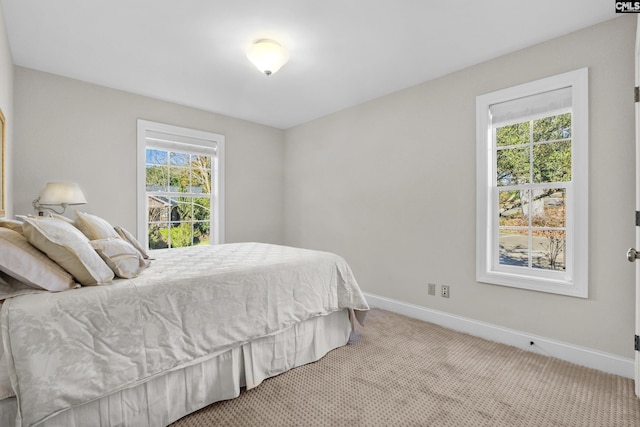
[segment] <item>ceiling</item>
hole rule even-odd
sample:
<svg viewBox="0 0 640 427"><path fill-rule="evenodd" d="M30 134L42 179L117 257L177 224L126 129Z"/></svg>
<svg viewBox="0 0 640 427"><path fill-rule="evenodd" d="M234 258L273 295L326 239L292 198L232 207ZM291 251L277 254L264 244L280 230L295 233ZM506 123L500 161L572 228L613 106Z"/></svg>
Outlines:
<svg viewBox="0 0 640 427"><path fill-rule="evenodd" d="M459 0L454 2L441 0L145 0L1 0L14 64L284 129L404 88L432 79L543 41L616 17L613 2L604 0ZM245 57L251 42L262 38L272 38L289 49L290 61L272 77L261 74Z"/></svg>

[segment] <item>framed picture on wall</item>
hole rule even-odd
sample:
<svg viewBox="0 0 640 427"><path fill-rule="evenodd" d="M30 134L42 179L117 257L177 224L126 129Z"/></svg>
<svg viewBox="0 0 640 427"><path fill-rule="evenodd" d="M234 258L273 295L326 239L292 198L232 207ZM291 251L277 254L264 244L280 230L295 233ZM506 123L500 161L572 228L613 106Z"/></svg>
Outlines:
<svg viewBox="0 0 640 427"><path fill-rule="evenodd" d="M6 184L5 169L6 171L5 154L5 141L6 129L5 131L6 124L4 115L0 108L0 217L5 216L6 212L6 194L5 190Z"/></svg>

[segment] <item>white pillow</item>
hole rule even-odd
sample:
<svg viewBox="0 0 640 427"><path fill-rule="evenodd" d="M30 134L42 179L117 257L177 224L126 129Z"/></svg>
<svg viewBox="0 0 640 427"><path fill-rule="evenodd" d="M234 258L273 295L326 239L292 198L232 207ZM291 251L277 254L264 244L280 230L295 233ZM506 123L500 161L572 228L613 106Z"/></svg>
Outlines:
<svg viewBox="0 0 640 427"><path fill-rule="evenodd" d="M97 285L108 284L114 277L113 273L91 246L88 239L74 226L66 222L51 218L43 218L37 219L25 218L23 226L24 233L30 243L45 253L74 277L81 285Z"/></svg>
<svg viewBox="0 0 640 427"><path fill-rule="evenodd" d="M76 210L75 212L76 216L75 226L90 240L96 240L110 238L119 238L118 234L109 222L97 216Z"/></svg>
<svg viewBox="0 0 640 427"><path fill-rule="evenodd" d="M131 233L125 229L119 226L115 226L114 228L117 233L121 238L129 243L138 250L144 259L149 259L149 254Z"/></svg>
<svg viewBox="0 0 640 427"><path fill-rule="evenodd" d="M67 222L75 226L75 224L74 220L71 219L62 215L56 213L48 212L47 215L47 217L56 219Z"/></svg>
<svg viewBox="0 0 640 427"><path fill-rule="evenodd" d="M0 227L7 228L22 234L22 223L21 221L6 219L2 218L4 219L0 219Z"/></svg>
<svg viewBox="0 0 640 427"><path fill-rule="evenodd" d="M20 295L36 293L44 293L48 291L41 288L37 288L33 285L26 284L0 270L0 307L4 300Z"/></svg>
<svg viewBox="0 0 640 427"><path fill-rule="evenodd" d="M116 275L123 278L132 278L137 276L144 268L148 267L149 262L144 260L141 254L128 242L118 237L119 238L110 238L90 241L90 244L97 252Z"/></svg>
<svg viewBox="0 0 640 427"><path fill-rule="evenodd" d="M63 291L77 287L72 276L43 253L31 245L23 235L7 228L0 228L0 270L23 283L36 288L52 291Z"/></svg>

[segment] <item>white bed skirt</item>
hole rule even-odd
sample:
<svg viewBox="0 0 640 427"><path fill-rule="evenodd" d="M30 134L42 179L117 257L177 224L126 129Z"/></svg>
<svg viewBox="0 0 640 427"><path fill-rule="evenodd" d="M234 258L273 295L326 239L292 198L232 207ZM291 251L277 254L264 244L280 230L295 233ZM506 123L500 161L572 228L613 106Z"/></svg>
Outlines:
<svg viewBox="0 0 640 427"><path fill-rule="evenodd" d="M347 309L310 319L273 335L261 338L234 348L198 364L175 370L135 387L117 392L98 400L65 410L39 424L45 427L89 427L93 426L108 427L122 426L151 427L165 426L187 415L212 403L237 397L241 387L253 388L266 379L298 366L318 360L330 351L347 343L352 329ZM0 426L15 426L16 408L16 398L0 400Z"/></svg>

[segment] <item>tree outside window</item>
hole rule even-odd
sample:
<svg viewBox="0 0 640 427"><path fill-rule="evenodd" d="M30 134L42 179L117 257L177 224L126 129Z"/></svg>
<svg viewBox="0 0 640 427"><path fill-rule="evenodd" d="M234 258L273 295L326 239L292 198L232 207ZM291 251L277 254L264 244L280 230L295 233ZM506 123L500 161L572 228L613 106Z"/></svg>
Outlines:
<svg viewBox="0 0 640 427"><path fill-rule="evenodd" d="M148 240L150 249L169 248L210 244L211 222L211 193L212 181L211 156L170 151L153 148L146 148L146 186L148 202Z"/></svg>
<svg viewBox="0 0 640 427"><path fill-rule="evenodd" d="M499 230L499 264L554 270L565 270L566 234L566 191L560 184L571 181L571 112L566 113L517 123L496 128L495 139L497 166L497 171Z"/></svg>

